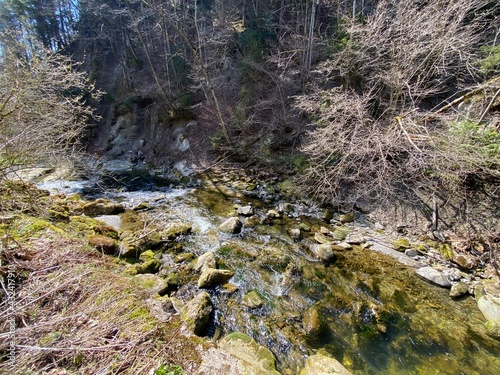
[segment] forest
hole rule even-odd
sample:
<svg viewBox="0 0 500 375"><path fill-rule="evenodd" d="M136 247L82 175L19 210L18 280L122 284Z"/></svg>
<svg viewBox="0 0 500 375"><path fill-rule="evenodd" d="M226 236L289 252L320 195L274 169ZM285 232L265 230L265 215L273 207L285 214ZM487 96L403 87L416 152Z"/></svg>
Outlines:
<svg viewBox="0 0 500 375"><path fill-rule="evenodd" d="M83 142L92 143L105 122L122 111L148 109L142 116L140 127L155 121L155 134L181 119L196 119L198 137L211 140L205 146L213 155L252 165L280 169L299 174L304 188L322 199L352 202L360 198L381 199L398 196L432 195L450 192L462 195L469 189L486 188L498 181L499 142L497 109L498 89L498 5L493 1L425 2L365 1L140 1L3 1L1 5L3 67L7 71L20 63L26 70L39 59L70 59L76 70L87 74L89 84L103 94L100 100L92 103L99 117ZM161 155L161 147L151 140L143 152L151 164L168 164L168 155ZM3 83L3 119L16 104L9 99L10 79ZM94 151L105 153L110 148L101 144ZM4 135L3 145L8 142L9 135ZM54 130L60 124L54 117Z"/></svg>

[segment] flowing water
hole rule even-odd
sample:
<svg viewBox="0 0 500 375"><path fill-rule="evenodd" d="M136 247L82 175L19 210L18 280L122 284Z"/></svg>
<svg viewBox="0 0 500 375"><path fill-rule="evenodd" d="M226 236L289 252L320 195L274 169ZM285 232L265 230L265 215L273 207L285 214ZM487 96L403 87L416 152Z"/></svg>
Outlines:
<svg viewBox="0 0 500 375"><path fill-rule="evenodd" d="M183 252L190 252L198 256L208 251L213 251L221 268L231 269L236 273L230 282L239 288L234 293L220 287L209 290L216 311L206 333L215 340L230 332L237 331L246 333L271 350L277 359L278 370L284 374L298 374L304 363L305 357L321 349L329 353L356 374L446 374L489 375L500 374L500 342L486 335L484 320L471 296L457 302L450 299L447 290L429 284L416 277L414 269L396 262L393 258L367 249L358 248L338 254L338 259L330 264L321 263L308 249L313 240L306 238L296 242L288 235L289 229L302 222L316 229L320 223L319 214L313 207L304 205L282 219L267 220L265 212L276 205L266 206L259 200L225 196L219 192L198 187L147 187L151 190L130 191L108 190L105 196L133 207L146 200L154 209L144 213L159 225L174 222L190 223L193 227L193 234L183 238ZM252 203L260 220L253 226L245 226L241 234L233 236L219 232L218 226L234 212L234 202L242 204ZM187 300L199 292L196 285L197 275L184 274L182 286L174 293L177 298ZM305 317L312 308L323 318L322 329L315 335L305 333ZM245 307L241 302L248 291L257 291L264 305L254 308ZM162 259L165 267L181 267L172 259L179 254L165 252ZM82 185L75 183L63 183L59 189L82 189Z"/></svg>

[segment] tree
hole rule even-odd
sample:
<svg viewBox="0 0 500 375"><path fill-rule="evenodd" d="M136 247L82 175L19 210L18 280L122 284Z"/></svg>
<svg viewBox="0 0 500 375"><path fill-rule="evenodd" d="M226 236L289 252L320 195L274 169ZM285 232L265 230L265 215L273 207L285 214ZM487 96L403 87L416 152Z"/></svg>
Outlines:
<svg viewBox="0 0 500 375"><path fill-rule="evenodd" d="M41 48L27 60L11 50L4 53L0 62L0 179L4 179L11 173L21 168L35 165L56 163L81 151L80 140L93 113L90 101L99 97L100 93L88 81L85 74L75 71L73 63L69 58L55 54L46 49Z"/></svg>

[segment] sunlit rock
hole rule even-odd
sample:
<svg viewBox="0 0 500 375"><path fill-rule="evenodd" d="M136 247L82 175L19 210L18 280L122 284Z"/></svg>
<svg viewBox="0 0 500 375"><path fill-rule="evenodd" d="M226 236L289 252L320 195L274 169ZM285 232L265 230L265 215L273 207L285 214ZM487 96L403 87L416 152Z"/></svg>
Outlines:
<svg viewBox="0 0 500 375"><path fill-rule="evenodd" d="M225 221L219 226L219 230L223 232L233 234L237 234L241 232L242 227L242 223L239 219L235 217L231 217Z"/></svg>
<svg viewBox="0 0 500 375"><path fill-rule="evenodd" d="M441 272L431 267L428 266L426 267L419 268L416 272L419 276L425 280L437 285L448 288L452 285L448 277Z"/></svg>
<svg viewBox="0 0 500 375"><path fill-rule="evenodd" d="M339 362L337 360L322 353L319 353L314 355L307 358L306 361L305 366L300 373L300 375L351 375L351 373Z"/></svg>
<svg viewBox="0 0 500 375"><path fill-rule="evenodd" d="M200 335L208 322L213 308L212 302L210 296L207 292L200 293L194 298L186 303L183 307L181 311L181 318L187 325L189 330L195 334Z"/></svg>
<svg viewBox="0 0 500 375"><path fill-rule="evenodd" d="M238 332L233 332L221 339L219 343L219 346L241 362L239 368L241 375L281 375L276 369L276 361L272 352L268 349L260 345L253 339L249 336Z"/></svg>
<svg viewBox="0 0 500 375"><path fill-rule="evenodd" d="M201 275L198 281L198 288L209 288L218 285L226 283L234 274L234 272L229 270L220 270L212 268L206 268Z"/></svg>

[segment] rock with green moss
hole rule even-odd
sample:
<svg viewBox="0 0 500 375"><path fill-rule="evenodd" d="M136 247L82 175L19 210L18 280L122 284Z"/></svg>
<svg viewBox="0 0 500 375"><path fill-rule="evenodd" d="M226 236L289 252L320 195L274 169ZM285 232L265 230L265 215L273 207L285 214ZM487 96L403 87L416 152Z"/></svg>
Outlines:
<svg viewBox="0 0 500 375"><path fill-rule="evenodd" d="M450 260L454 258L454 253L452 248L450 244L443 244L439 246L439 251L442 257L447 260Z"/></svg>
<svg viewBox="0 0 500 375"><path fill-rule="evenodd" d="M242 305L243 305L249 308L258 308L262 306L263 306L264 302L260 296L256 291L250 291L243 297L242 301Z"/></svg>
<svg viewBox="0 0 500 375"><path fill-rule="evenodd" d="M307 358L306 361L305 366L300 373L300 375L351 375L351 373L339 362L335 359L323 353L318 353L314 355Z"/></svg>
<svg viewBox="0 0 500 375"><path fill-rule="evenodd" d="M202 334L205 327L209 320L211 313L213 309L212 302L210 296L207 292L200 293L193 299L184 304L181 311L181 319L186 323L189 330L195 334L198 335Z"/></svg>
<svg viewBox="0 0 500 375"><path fill-rule="evenodd" d="M151 274L140 274L133 277L135 281L139 287L146 289L149 294L152 295L158 294L158 295L162 296L166 294L168 289L168 283L162 278L158 276Z"/></svg>
<svg viewBox="0 0 500 375"><path fill-rule="evenodd" d="M320 244L331 243L331 239L327 238L324 234L317 232L316 232L314 236L314 240L318 243Z"/></svg>
<svg viewBox="0 0 500 375"><path fill-rule="evenodd" d="M155 255L153 251L151 250L146 250L140 254L139 259L140 261L145 262L151 260L155 258Z"/></svg>
<svg viewBox="0 0 500 375"><path fill-rule="evenodd" d="M453 299L458 299L465 296L469 294L469 287L466 283L462 282L459 282L451 286L450 292L449 296Z"/></svg>
<svg viewBox="0 0 500 375"><path fill-rule="evenodd" d="M278 270L285 269L289 263L291 259L288 255L283 252L280 248L273 246L268 246L260 250L258 254L258 262L260 266L267 268L278 269Z"/></svg>
<svg viewBox="0 0 500 375"><path fill-rule="evenodd" d="M335 239L341 241L345 240L349 233L350 233L350 229L344 226L340 226L342 227L337 227L331 232L331 236Z"/></svg>
<svg viewBox="0 0 500 375"><path fill-rule="evenodd" d="M157 273L160 268L161 264L159 260L152 258L153 259L149 259L142 263L138 269L138 273L141 274L152 274Z"/></svg>
<svg viewBox="0 0 500 375"><path fill-rule="evenodd" d="M342 223L349 223L354 221L356 217L354 213L345 213L347 214L342 214L336 219Z"/></svg>
<svg viewBox="0 0 500 375"><path fill-rule="evenodd" d="M174 257L174 262L177 263L189 262L193 260L195 256L194 254L189 252L190 253L186 253L180 254Z"/></svg>
<svg viewBox="0 0 500 375"><path fill-rule="evenodd" d="M221 339L219 343L219 346L233 357L240 361L240 374L243 375L281 375L276 369L276 361L274 356L270 350L260 345L253 339L249 336L238 332L233 332Z"/></svg>
<svg viewBox="0 0 500 375"><path fill-rule="evenodd" d="M312 244L311 249L315 254L318 258L324 262L332 262L336 260L336 255L334 254L332 245L328 243L324 243L320 244Z"/></svg>
<svg viewBox="0 0 500 375"><path fill-rule="evenodd" d="M393 249L399 251L403 251L411 247L411 244L409 240L405 238L400 238L393 242Z"/></svg>
<svg viewBox="0 0 500 375"><path fill-rule="evenodd" d="M234 276L234 272L229 270L220 270L212 268L206 268L202 273L198 281L198 288L210 288L225 283Z"/></svg>
<svg viewBox="0 0 500 375"><path fill-rule="evenodd" d="M328 208L323 211L322 218L323 220L329 223L333 218L334 216L334 212Z"/></svg>

